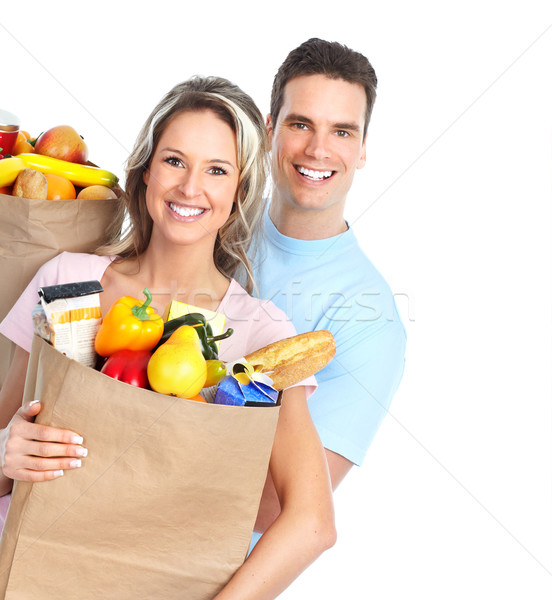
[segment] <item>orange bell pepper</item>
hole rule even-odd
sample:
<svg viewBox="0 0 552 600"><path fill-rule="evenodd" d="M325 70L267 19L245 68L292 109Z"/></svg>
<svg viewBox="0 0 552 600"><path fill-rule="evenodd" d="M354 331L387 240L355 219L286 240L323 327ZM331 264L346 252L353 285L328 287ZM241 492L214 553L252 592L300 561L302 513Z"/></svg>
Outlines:
<svg viewBox="0 0 552 600"><path fill-rule="evenodd" d="M163 334L164 326L163 319L149 306L153 297L146 287L143 291L147 299L141 305L139 300L129 296L122 297L111 307L102 322L95 338L95 350L101 356L105 357L110 356L115 352L122 349L135 350L152 350Z"/></svg>

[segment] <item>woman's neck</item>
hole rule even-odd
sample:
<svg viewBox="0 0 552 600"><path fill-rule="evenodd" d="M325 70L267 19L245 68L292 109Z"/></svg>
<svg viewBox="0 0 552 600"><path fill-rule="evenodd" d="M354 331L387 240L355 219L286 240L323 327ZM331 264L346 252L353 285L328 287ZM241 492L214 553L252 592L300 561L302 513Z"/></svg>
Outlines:
<svg viewBox="0 0 552 600"><path fill-rule="evenodd" d="M214 263L212 248L201 247L201 245L168 247L166 244L150 243L145 252L137 258L114 264L114 269L131 289L126 295L139 294L144 287L148 287L153 296L152 306L162 312L171 301L178 301L215 311L229 287L229 280L218 271Z"/></svg>

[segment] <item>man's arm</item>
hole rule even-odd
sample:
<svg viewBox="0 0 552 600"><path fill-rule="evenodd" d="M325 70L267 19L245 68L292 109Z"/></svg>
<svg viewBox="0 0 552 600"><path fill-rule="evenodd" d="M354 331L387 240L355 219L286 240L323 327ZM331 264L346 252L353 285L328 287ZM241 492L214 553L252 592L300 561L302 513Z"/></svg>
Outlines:
<svg viewBox="0 0 552 600"><path fill-rule="evenodd" d="M325 450L333 491L340 484L354 464L361 464L364 455L383 419L402 375L404 360L405 336L401 322L374 323L350 320L335 335L338 351L332 362L325 368L326 378L318 373L319 387L313 397L316 401L309 407L323 444L335 448L331 451L325 446ZM263 493L255 528L256 533L264 533L279 514L280 508L273 484L268 476Z"/></svg>
<svg viewBox="0 0 552 600"><path fill-rule="evenodd" d="M269 472L262 496L256 523L254 530L259 533L264 533L277 517L280 513L280 506L277 494ZM348 473L353 465L352 462L340 455L330 450L326 449L325 450L333 492Z"/></svg>

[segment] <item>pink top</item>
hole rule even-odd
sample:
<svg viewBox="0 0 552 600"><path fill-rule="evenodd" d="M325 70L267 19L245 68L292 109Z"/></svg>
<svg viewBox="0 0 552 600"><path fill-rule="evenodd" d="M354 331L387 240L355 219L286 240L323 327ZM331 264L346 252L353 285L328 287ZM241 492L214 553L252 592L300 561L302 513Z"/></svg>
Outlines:
<svg viewBox="0 0 552 600"><path fill-rule="evenodd" d="M228 289L216 311L226 315L225 327L231 327L234 331L230 337L222 341L219 352L220 359L226 362L230 362L275 341L295 335L295 328L287 316L270 301L253 298L232 278ZM63 252L43 265L0 325L0 333L30 353L33 335L33 326L31 316L32 309L38 301L38 289L43 286L91 280L101 280L113 257L95 255L91 254ZM316 387L315 379L306 380L307 385Z"/></svg>

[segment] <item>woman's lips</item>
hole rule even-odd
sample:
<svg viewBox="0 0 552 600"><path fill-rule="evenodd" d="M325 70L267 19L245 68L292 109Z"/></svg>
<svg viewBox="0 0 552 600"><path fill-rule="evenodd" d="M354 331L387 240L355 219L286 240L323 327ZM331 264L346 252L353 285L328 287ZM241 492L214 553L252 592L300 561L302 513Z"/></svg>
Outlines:
<svg viewBox="0 0 552 600"><path fill-rule="evenodd" d="M175 213L181 217L188 218L196 218L200 216L205 213L207 209L196 207L183 206L169 201L168 205L171 210Z"/></svg>

